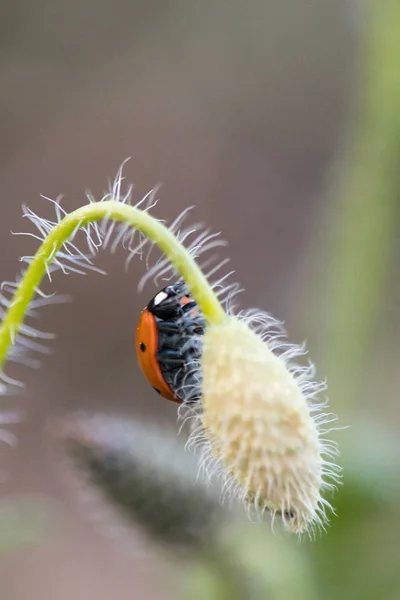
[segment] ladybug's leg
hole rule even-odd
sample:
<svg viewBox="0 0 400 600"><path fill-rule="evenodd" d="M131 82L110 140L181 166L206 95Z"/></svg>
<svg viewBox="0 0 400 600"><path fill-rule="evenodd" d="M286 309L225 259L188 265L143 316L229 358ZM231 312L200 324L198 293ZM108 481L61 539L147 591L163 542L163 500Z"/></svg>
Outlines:
<svg viewBox="0 0 400 600"><path fill-rule="evenodd" d="M175 322L171 322L159 321L157 324L158 330L163 333L179 333L180 329L179 325Z"/></svg>
<svg viewBox="0 0 400 600"><path fill-rule="evenodd" d="M190 312L194 310L197 310L197 305L194 300L190 302L181 307L182 313L184 314L188 312Z"/></svg>
<svg viewBox="0 0 400 600"><path fill-rule="evenodd" d="M187 335L191 336L191 335L195 334L199 336L203 335L204 333L204 328L201 326L195 324L195 323L193 324L189 324L187 328Z"/></svg>
<svg viewBox="0 0 400 600"><path fill-rule="evenodd" d="M166 349L157 353L157 357L159 361L169 366L180 366L185 363L185 359L179 351L171 349Z"/></svg>

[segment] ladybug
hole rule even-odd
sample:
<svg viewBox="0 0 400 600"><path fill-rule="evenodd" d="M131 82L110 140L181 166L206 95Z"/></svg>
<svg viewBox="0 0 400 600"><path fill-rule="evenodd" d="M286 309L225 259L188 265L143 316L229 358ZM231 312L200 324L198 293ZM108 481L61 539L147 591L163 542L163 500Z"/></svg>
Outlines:
<svg viewBox="0 0 400 600"><path fill-rule="evenodd" d="M191 403L198 401L201 395L201 385L200 362L202 350L202 338L205 326L205 320L195 301L191 296L185 282L177 282L165 287L152 298L140 315L136 333L136 349L139 366L153 388L163 397L171 401Z"/></svg>

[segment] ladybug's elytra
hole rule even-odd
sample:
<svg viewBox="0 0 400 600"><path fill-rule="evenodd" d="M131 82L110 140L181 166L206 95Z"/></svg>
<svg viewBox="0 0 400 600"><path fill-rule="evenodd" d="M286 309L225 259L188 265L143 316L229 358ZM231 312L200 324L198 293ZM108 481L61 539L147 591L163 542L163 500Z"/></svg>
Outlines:
<svg viewBox="0 0 400 600"><path fill-rule="evenodd" d="M153 388L164 398L177 402L194 402L199 400L201 393L200 361L202 348L202 336L204 332L205 321L196 303L183 282L178 282L164 288L153 297L141 314L136 331L136 351L140 368Z"/></svg>

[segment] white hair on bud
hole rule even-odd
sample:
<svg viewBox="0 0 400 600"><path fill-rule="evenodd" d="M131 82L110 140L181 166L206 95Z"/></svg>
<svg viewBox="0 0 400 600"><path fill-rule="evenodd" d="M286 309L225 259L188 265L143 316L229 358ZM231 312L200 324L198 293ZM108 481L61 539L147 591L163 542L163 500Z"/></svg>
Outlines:
<svg viewBox="0 0 400 600"><path fill-rule="evenodd" d="M15 446L17 443L17 437L11 432L3 428L4 425L10 425L18 423L21 421L21 413L18 411L13 411L9 410L7 411L2 411L0 414L0 441L12 446ZM2 385L0 378L0 396L2 393L1 389Z"/></svg>
<svg viewBox="0 0 400 600"><path fill-rule="evenodd" d="M317 399L326 388L325 383L314 382L315 368L313 364L299 365L293 361L306 353L305 347L288 343L282 324L266 313L252 310L239 312L236 316L230 315L223 324L206 327L202 359L202 403L195 408L183 406L181 410L182 418L190 421L193 427L186 447L201 449L202 469L211 477L215 475L222 477L224 501L238 500L245 504L249 513L262 514L266 511L272 515L272 524L278 515L289 530L298 533L306 532L313 538L316 529L324 528L328 520L327 511L333 509L323 495L326 489L334 489L340 481L340 468L332 460L338 453L336 444L324 436L332 430L323 426L336 420L334 415L324 412L327 401Z"/></svg>

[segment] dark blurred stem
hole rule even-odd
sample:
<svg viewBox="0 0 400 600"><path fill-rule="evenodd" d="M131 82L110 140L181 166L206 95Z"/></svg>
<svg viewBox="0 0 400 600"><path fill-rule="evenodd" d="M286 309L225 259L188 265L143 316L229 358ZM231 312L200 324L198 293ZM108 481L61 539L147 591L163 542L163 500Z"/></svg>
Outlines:
<svg viewBox="0 0 400 600"><path fill-rule="evenodd" d="M358 102L360 107L354 138L347 156L347 165L340 202L330 235L332 242L329 265L331 269L326 278L329 286L325 308L328 322L327 336L323 343L326 349L327 368L331 384L331 395L346 408L352 405L362 389L363 375L368 352L373 348L373 340L379 325L379 306L392 269L392 259L398 223L400 186L400 0L370 0L365 17L361 52L362 70Z"/></svg>

